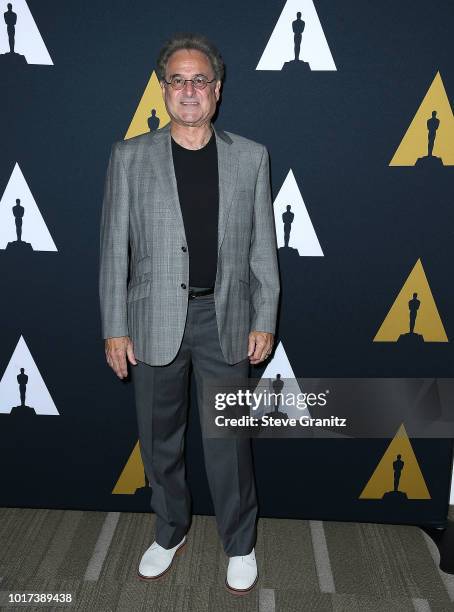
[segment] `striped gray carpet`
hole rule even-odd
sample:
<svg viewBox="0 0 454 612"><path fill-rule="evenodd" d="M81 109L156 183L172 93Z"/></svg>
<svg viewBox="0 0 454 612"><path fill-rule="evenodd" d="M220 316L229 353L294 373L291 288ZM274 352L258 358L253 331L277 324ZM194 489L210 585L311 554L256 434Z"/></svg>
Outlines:
<svg viewBox="0 0 454 612"><path fill-rule="evenodd" d="M224 587L227 560L219 541L214 517L195 516L185 551L179 555L173 569L159 582L147 583L136 578L137 565L142 554L154 539L154 514L3 508L0 512L0 571L1 609L110 611L195 612L251 611L266 612L329 612L443 612L454 611L454 578L437 569L438 552L428 537L419 528L407 526L272 519L259 519L256 552L260 576L258 586L249 595L240 597L229 594ZM7 605L7 594L14 593L72 593L72 606L40 605Z"/></svg>

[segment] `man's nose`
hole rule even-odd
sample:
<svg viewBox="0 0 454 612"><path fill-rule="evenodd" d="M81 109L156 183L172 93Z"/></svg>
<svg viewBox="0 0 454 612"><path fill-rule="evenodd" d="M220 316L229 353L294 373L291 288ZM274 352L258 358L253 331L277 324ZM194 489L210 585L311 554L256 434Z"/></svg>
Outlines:
<svg viewBox="0 0 454 612"><path fill-rule="evenodd" d="M188 93L193 94L195 90L194 83L193 84L192 80L187 80L184 85L184 89L183 87L185 93L188 94Z"/></svg>

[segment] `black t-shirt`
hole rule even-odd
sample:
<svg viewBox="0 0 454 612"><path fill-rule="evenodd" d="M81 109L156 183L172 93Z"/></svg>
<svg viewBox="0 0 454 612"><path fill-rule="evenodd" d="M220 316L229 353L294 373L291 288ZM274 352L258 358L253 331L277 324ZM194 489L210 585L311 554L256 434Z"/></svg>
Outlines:
<svg viewBox="0 0 454 612"><path fill-rule="evenodd" d="M189 256L189 286L204 287L214 286L216 277L217 261L219 191L218 182L218 165L216 139L213 131L210 140L203 148L197 150L185 149L171 137L173 160L181 209L183 218Z"/></svg>

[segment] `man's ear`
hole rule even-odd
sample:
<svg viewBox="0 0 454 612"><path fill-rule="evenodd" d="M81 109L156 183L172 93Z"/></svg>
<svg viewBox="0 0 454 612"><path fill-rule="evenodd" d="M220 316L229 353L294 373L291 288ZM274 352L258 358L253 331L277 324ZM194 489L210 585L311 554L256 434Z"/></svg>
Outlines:
<svg viewBox="0 0 454 612"><path fill-rule="evenodd" d="M220 95L220 91L222 86L222 82L221 81L217 81L215 87L215 91L216 99L218 100Z"/></svg>

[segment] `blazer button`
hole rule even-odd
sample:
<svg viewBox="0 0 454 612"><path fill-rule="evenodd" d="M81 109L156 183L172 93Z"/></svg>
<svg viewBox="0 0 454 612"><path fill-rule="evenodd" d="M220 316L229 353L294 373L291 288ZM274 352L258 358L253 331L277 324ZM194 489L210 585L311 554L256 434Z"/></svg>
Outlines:
<svg viewBox="0 0 454 612"><path fill-rule="evenodd" d="M187 251L187 247L186 246L182 246L181 249L184 253L185 252Z"/></svg>
<svg viewBox="0 0 454 612"><path fill-rule="evenodd" d="M186 289L186 284L185 283L181 283L181 287L184 289Z"/></svg>

